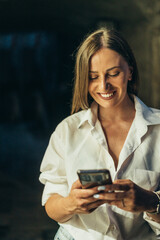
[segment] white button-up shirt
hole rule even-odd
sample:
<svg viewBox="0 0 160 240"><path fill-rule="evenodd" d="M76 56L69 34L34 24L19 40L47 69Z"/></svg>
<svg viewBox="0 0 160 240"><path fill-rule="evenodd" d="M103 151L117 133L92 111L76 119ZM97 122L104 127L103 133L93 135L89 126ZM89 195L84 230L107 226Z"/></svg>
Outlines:
<svg viewBox="0 0 160 240"><path fill-rule="evenodd" d="M97 169L106 168L110 170L112 180L119 179L129 179L138 185L145 189L156 191L160 190L160 110L149 108L136 97L134 98L136 113L134 120L131 126L120 155L117 169L115 169L114 162L109 152L105 136L97 116L98 105L94 102L89 110L84 110L72 115L61 122L52 135L41 165L41 170L40 181L45 185L42 198L42 205L44 205L49 197L55 192L63 196L67 196L72 186L73 182L77 180L77 169ZM133 213L122 210L115 206L111 206L107 204L103 204L90 214L76 214L69 220L61 225L77 240L87 239L88 240L107 240L111 239L124 240L140 240L145 239L149 240L156 239L156 236L160 235L160 224L147 217L147 213Z"/></svg>

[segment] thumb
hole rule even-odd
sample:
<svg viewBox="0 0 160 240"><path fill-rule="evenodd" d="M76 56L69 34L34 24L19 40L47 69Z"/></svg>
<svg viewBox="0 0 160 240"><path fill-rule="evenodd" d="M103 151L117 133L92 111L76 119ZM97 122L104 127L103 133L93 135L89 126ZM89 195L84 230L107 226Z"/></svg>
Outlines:
<svg viewBox="0 0 160 240"><path fill-rule="evenodd" d="M77 180L73 183L71 190L72 188L72 190L75 189L81 189L82 188L82 184L81 184L79 179Z"/></svg>

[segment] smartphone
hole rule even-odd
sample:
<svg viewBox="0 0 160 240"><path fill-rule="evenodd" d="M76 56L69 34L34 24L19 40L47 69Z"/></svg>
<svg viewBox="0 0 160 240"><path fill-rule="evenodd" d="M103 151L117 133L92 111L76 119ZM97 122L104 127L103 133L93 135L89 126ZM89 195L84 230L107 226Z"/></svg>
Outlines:
<svg viewBox="0 0 160 240"><path fill-rule="evenodd" d="M112 181L110 173L108 169L93 169L91 170L78 170L77 173L80 181L84 189L85 188L89 188L102 185L111 184L112 184Z"/></svg>

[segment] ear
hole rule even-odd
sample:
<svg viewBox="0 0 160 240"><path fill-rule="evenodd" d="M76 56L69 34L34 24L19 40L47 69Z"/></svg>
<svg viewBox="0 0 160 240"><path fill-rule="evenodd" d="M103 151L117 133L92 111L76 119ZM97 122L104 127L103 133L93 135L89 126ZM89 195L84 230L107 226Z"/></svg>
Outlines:
<svg viewBox="0 0 160 240"><path fill-rule="evenodd" d="M128 80L131 81L132 79L133 67L131 66L129 66L129 71L130 71Z"/></svg>

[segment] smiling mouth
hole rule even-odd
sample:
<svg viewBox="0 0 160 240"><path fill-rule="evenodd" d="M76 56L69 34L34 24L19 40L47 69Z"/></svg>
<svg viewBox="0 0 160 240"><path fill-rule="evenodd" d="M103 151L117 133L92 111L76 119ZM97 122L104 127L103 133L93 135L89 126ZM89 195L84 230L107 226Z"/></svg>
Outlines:
<svg viewBox="0 0 160 240"><path fill-rule="evenodd" d="M110 93L99 93L100 96L104 98L110 98L111 97L116 93L114 92Z"/></svg>

